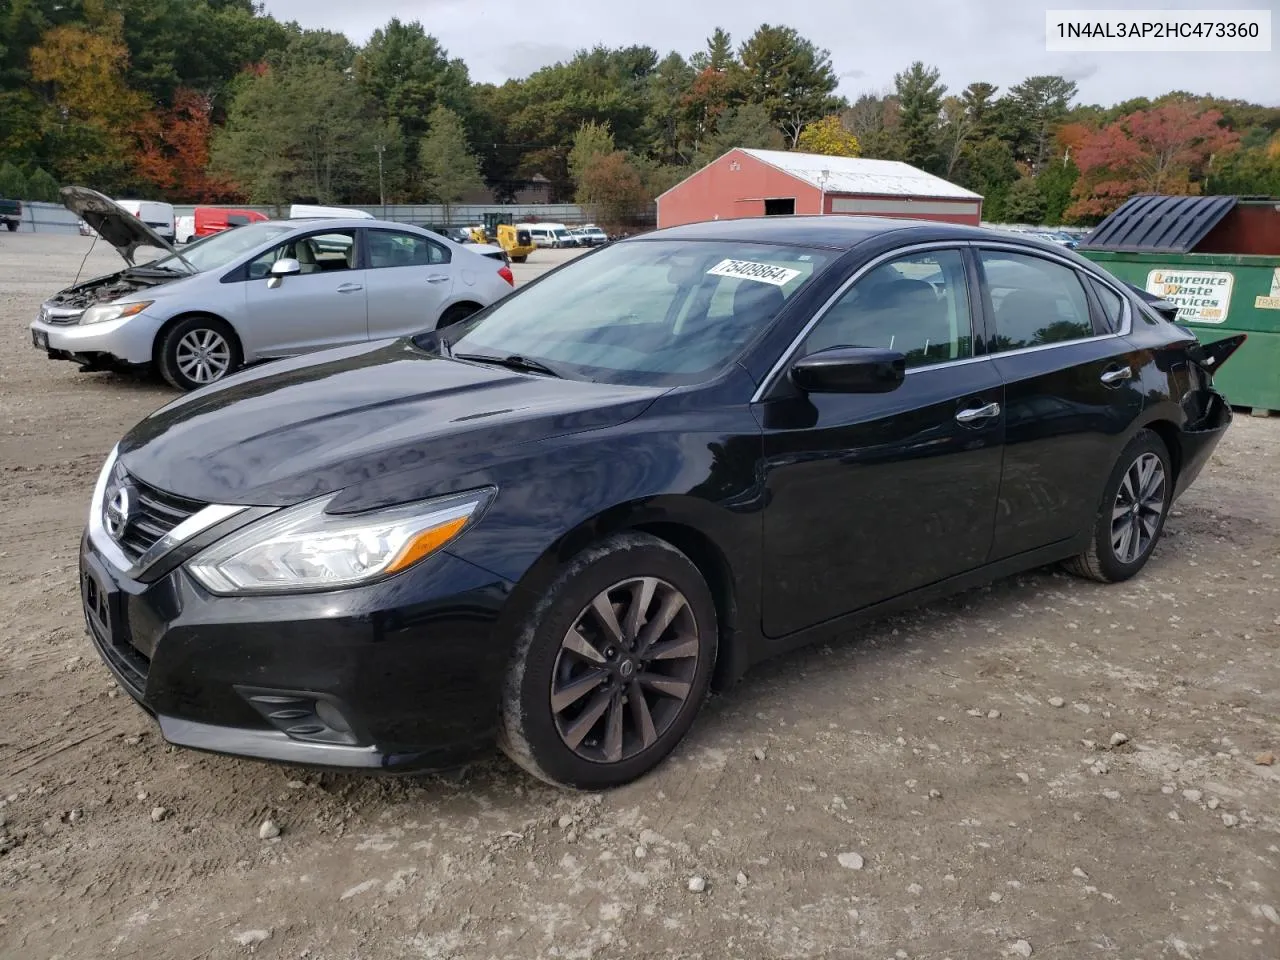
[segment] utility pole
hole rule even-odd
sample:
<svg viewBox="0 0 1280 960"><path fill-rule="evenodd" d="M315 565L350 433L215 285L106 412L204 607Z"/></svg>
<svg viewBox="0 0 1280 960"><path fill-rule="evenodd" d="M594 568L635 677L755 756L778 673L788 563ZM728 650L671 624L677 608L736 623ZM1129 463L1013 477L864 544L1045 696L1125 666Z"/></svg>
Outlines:
<svg viewBox="0 0 1280 960"><path fill-rule="evenodd" d="M385 206L386 206L384 185L383 168L383 154L385 150L385 145L380 141L376 144L375 149L378 155L378 167L379 185L380 205L384 207L383 214L385 217Z"/></svg>

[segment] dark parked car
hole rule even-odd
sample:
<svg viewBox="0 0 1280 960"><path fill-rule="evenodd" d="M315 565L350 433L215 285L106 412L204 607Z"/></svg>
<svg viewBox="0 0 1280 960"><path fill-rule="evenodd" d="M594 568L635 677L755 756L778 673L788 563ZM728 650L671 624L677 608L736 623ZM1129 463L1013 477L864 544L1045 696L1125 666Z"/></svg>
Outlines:
<svg viewBox="0 0 1280 960"><path fill-rule="evenodd" d="M187 395L143 419L115 448L97 481L80 562L84 607L94 644L123 687L156 717L167 741L194 748L317 765L401 771L451 765L498 741L519 765L551 782L597 788L625 782L653 768L686 734L711 686L724 687L757 660L848 631L854 622L1021 570L1063 560L1073 572L1105 582L1133 577L1149 559L1173 500L1195 480L1232 417L1209 377L1243 338L1205 346L1129 288L1062 247L963 227L866 218L822 217L724 221L682 226L600 248L554 270L453 328L282 361Z"/></svg>

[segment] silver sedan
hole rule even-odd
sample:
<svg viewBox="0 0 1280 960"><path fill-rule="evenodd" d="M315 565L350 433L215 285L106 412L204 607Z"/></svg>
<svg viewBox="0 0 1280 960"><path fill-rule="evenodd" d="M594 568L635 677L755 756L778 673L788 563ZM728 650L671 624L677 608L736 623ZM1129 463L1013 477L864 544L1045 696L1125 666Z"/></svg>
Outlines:
<svg viewBox="0 0 1280 960"><path fill-rule="evenodd" d="M411 335L459 322L510 292L514 281L507 265L415 226L367 219L272 220L229 229L177 250L108 198L84 187L63 188L63 201L103 239L115 246L126 262L125 270L69 287L46 300L31 328L32 344L53 358L79 362L83 369L155 367L174 387L188 391L216 382L246 364L360 342ZM138 249L159 247L160 257L138 263Z"/></svg>

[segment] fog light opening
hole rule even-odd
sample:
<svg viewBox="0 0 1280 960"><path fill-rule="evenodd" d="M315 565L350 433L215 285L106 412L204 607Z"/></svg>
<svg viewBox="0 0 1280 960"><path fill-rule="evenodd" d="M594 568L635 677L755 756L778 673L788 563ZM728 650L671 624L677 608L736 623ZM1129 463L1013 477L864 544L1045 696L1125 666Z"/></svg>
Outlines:
<svg viewBox="0 0 1280 960"><path fill-rule="evenodd" d="M352 732L350 725L339 709L327 701L319 700L315 706L315 715L323 723L332 730L341 733L348 734Z"/></svg>

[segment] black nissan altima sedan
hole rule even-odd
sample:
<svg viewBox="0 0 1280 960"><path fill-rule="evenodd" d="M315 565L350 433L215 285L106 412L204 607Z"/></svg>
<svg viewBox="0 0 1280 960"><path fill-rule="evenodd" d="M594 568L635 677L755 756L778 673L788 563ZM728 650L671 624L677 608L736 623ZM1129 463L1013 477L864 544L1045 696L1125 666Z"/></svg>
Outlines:
<svg viewBox="0 0 1280 960"><path fill-rule="evenodd" d="M457 326L273 363L180 398L138 423L109 456L95 489L81 555L81 595L91 637L106 664L173 744L244 756L333 767L410 771L456 765L497 743L527 771L550 782L591 789L619 784L648 772L680 742L707 696L765 657L849 630L857 621L1029 568L1055 563L1104 583L1133 577L1149 559L1174 499L1195 479L1232 419L1210 376L1244 338L1204 345L1172 319L1174 311L1057 245L940 223L831 216L724 221L669 228L604 247L554 270Z"/></svg>

